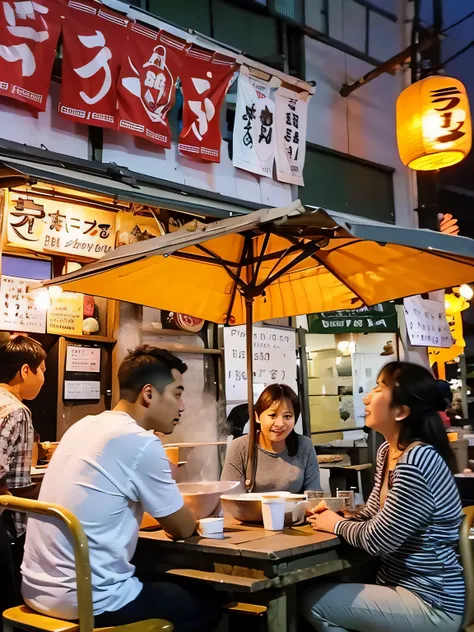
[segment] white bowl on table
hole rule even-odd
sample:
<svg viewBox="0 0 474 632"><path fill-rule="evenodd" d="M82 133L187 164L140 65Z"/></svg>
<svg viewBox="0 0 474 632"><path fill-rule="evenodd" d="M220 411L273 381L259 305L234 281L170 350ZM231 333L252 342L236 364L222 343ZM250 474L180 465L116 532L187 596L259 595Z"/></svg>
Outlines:
<svg viewBox="0 0 474 632"><path fill-rule="evenodd" d="M288 492L276 492L254 493L228 494L222 494L221 500L224 510L228 511L234 518L242 522L246 522L263 523L261 501L263 496L275 496L285 498L285 525L289 525L302 522L305 516L306 508L306 496L303 494L295 494Z"/></svg>
<svg viewBox="0 0 474 632"><path fill-rule="evenodd" d="M185 503L193 513L198 520L209 517L217 511L222 494L227 493L237 488L241 484L237 481L218 481L214 482L179 483L178 487L183 497Z"/></svg>

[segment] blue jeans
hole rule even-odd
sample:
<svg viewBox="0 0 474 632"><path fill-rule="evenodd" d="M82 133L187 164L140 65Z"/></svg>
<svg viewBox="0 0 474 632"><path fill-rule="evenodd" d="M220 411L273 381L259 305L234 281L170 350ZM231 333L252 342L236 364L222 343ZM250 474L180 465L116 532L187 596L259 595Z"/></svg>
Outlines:
<svg viewBox="0 0 474 632"><path fill-rule="evenodd" d="M94 628L125 625L139 621L151 619L164 619L174 625L174 632L195 632L212 631L217 625L221 617L221 604L220 595L210 588L192 581L176 580L167 576L164 581L143 584L143 588L135 600L116 611L105 612L95 617Z"/></svg>

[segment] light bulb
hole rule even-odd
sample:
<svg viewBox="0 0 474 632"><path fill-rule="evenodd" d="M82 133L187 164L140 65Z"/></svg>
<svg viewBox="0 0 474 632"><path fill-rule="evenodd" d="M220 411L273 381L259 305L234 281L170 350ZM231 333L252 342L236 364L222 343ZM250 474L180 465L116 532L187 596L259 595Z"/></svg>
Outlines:
<svg viewBox="0 0 474 632"><path fill-rule="evenodd" d="M345 340L338 342L337 347L338 351L339 351L344 354L345 353L349 350L350 346L350 342L346 340Z"/></svg>
<svg viewBox="0 0 474 632"><path fill-rule="evenodd" d="M46 311L50 306L50 301L49 292L45 289L43 290L38 290L34 292L34 299L35 305L38 309L42 311Z"/></svg>
<svg viewBox="0 0 474 632"><path fill-rule="evenodd" d="M61 296L63 292L62 287L58 286L53 286L49 287L49 294L51 299L55 299L60 297Z"/></svg>
<svg viewBox="0 0 474 632"><path fill-rule="evenodd" d="M474 296L474 291L471 286L467 284L464 284L460 286L459 291L460 295L469 302Z"/></svg>

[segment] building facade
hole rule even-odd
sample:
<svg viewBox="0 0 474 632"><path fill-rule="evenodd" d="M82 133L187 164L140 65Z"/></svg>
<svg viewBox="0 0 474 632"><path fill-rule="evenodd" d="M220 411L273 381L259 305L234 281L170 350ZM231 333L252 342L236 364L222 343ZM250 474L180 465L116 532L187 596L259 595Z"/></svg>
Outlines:
<svg viewBox="0 0 474 632"><path fill-rule="evenodd" d="M95 221L94 213L115 213L122 228L115 233L139 239L147 232L174 230L194 216L205 220L239 214L262 207L287 205L299 197L304 203L410 227L416 226L416 194L413 175L400 161L396 143L395 114L396 98L407 83L407 74L394 67L344 97L341 91L408 47L411 1L401 0L146 0L129 6L117 0L105 0L104 5L147 29L163 30L174 38L234 59L266 79L275 78L283 88L308 94L304 186L262 176L234 166L234 131L237 102L237 82L231 84L220 112L220 162L197 160L178 151L178 138L183 126L183 102L179 91L170 113L171 147L160 147L144 139L115 129L91 126L59 115L63 51L58 52L44 112L37 112L17 101L1 97L0 118L0 181L6 202L14 200L15 208L5 206L3 220L5 276L42 279L90 261L89 252L114 246L100 242L111 237L103 228L92 242L88 237L60 246L50 234L46 251L25 241L24 231L33 228L35 214L48 212L47 205L71 204L83 213L69 218L85 228ZM115 375L118 363L128 349L141 342L157 342L152 326L158 316L124 305L120 310L97 301L100 315L95 341L102 346L100 376ZM188 395L194 402L192 417L200 410L200 423L185 424L178 438L197 441L217 438L216 393L210 393L219 379L208 357L197 355L190 362ZM44 416L57 414L56 434L60 435L81 416L110 405L115 387L112 377L90 388L100 395L87 399L85 385L68 385L77 395L66 401L61 385L38 406ZM66 370L69 344L92 344L93 338L81 338L82 331L63 331L65 342L58 344L47 335L61 335L61 323L53 330L48 320L45 342L52 345L51 361L59 383L75 380ZM426 363L427 354L410 348L400 319L402 345L407 357ZM203 338L166 338L159 332L161 342L171 349L176 342L203 346ZM25 264L33 259L49 266L49 271L28 273ZM131 211L138 214L137 226L124 227L123 216ZM45 425L45 438L55 439L51 423ZM59 214L48 230L62 230ZM22 226L8 220L13 209ZM18 330L14 320L2 329ZM23 216L26 198L30 206ZM77 393L86 401L78 404ZM217 398L222 405L222 393Z"/></svg>
<svg viewBox="0 0 474 632"><path fill-rule="evenodd" d="M0 115L0 137L5 148L11 142L104 165L111 163L127 167L133 172L165 182L178 190L184 187L255 205L283 205L298 197L307 203L409 226L414 226L412 176L398 158L395 135L395 102L406 80L403 74L384 74L345 98L339 94L343 84L350 84L406 47L406 19L410 3L393 0L232 0L190 0L155 2L149 0L144 8L129 7L111 0L112 5L149 26L161 27L178 36L193 37L200 45L246 53L250 60L257 60L271 73L276 70L280 77L299 78L315 83L315 92L309 103L305 186L300 188L257 176L233 167L231 158L233 121L235 115L236 85L230 88L221 116L222 147L220 164L198 163L179 154L174 139L170 150L159 150L153 145L121 132L93 128L63 119L58 115L60 60L55 65L56 78L51 85L46 111L35 116L14 101L3 100ZM178 106L169 115L174 132L180 126Z"/></svg>

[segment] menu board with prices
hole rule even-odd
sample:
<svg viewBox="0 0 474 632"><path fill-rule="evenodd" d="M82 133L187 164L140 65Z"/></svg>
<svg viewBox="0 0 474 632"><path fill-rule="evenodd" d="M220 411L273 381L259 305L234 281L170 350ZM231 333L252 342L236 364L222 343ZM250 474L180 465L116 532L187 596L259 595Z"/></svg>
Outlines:
<svg viewBox="0 0 474 632"><path fill-rule="evenodd" d="M51 299L51 304L47 314L47 333L59 335L82 335L83 315L83 304L84 300L82 294L64 292L59 296Z"/></svg>
<svg viewBox="0 0 474 632"><path fill-rule="evenodd" d="M420 296L415 296L404 299L404 311L407 330L410 342L412 346L430 347L449 348L453 344L453 340L447 320L444 302L436 300L424 299Z"/></svg>
<svg viewBox="0 0 474 632"><path fill-rule="evenodd" d="M0 296L0 329L13 331L17 331L31 333L45 333L46 329L46 309L38 305L34 293L29 292L27 288L39 282L32 280L2 275L1 279Z"/></svg>
<svg viewBox="0 0 474 632"><path fill-rule="evenodd" d="M64 385L64 400L100 400L100 381L89 381L69 380L65 380Z"/></svg>
<svg viewBox="0 0 474 632"><path fill-rule="evenodd" d="M256 399L267 385L274 383L286 383L297 392L297 375L296 338L294 330L260 327L254 329L254 340L253 344L254 352L254 395ZM246 339L245 326L224 327L224 344L226 379L226 398L228 402L247 401L247 378Z"/></svg>
<svg viewBox="0 0 474 632"><path fill-rule="evenodd" d="M101 363L101 349L98 347L93 347L69 345L66 351L66 372L93 373L100 373Z"/></svg>

